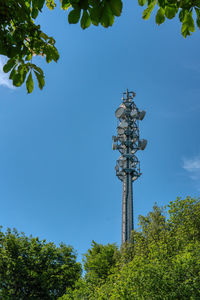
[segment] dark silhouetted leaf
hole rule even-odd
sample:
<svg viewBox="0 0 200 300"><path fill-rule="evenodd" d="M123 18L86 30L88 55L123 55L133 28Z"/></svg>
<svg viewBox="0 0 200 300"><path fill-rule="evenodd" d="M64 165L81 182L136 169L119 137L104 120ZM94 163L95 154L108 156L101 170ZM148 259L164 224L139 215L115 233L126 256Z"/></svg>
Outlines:
<svg viewBox="0 0 200 300"><path fill-rule="evenodd" d="M200 29L200 9L199 8L195 8L196 14L197 16L196 23L199 29Z"/></svg>
<svg viewBox="0 0 200 300"><path fill-rule="evenodd" d="M74 9L71 11L70 12L68 16L68 22L71 24L75 24L79 22L81 10L79 9Z"/></svg>
<svg viewBox="0 0 200 300"><path fill-rule="evenodd" d="M93 25L98 26L100 21L101 11L101 7L96 6L91 9L90 10L90 14L91 20Z"/></svg>
<svg viewBox="0 0 200 300"><path fill-rule="evenodd" d="M156 18L156 22L158 25L162 24L165 20L165 12L163 8L161 8L157 11Z"/></svg>
<svg viewBox="0 0 200 300"><path fill-rule="evenodd" d="M34 7L33 6L32 13L32 18L36 19L38 15L39 12L38 8Z"/></svg>
<svg viewBox="0 0 200 300"><path fill-rule="evenodd" d="M174 6L166 6L165 11L165 16L169 19L170 19L174 18L177 12L177 8Z"/></svg>
<svg viewBox="0 0 200 300"><path fill-rule="evenodd" d="M122 7L123 5L121 0L110 0L109 3L111 9L113 14L116 16L120 16L122 11Z"/></svg>
<svg viewBox="0 0 200 300"><path fill-rule="evenodd" d="M67 10L70 6L71 8L71 4L69 0L62 0L62 9L65 10Z"/></svg>
<svg viewBox="0 0 200 300"><path fill-rule="evenodd" d="M16 62L16 60L11 58L12 59L9 59L5 65L4 64L3 70L6 74L7 73L12 69Z"/></svg>
<svg viewBox="0 0 200 300"><path fill-rule="evenodd" d="M23 82L22 77L20 73L15 73L13 77L13 85L17 87L21 86Z"/></svg>
<svg viewBox="0 0 200 300"><path fill-rule="evenodd" d="M37 0L37 6L40 11L41 11L44 5L45 1L46 0Z"/></svg>

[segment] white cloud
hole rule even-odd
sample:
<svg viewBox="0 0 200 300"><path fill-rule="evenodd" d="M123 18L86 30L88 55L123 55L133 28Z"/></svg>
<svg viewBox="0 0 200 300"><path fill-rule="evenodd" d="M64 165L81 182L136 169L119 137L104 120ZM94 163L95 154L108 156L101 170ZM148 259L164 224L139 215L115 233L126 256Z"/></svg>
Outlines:
<svg viewBox="0 0 200 300"><path fill-rule="evenodd" d="M195 181L200 181L200 156L196 156L196 157L188 159L184 158L183 161L183 166L182 166L188 173L191 179Z"/></svg>
<svg viewBox="0 0 200 300"><path fill-rule="evenodd" d="M4 86L10 88L10 89L14 89L14 87L11 80L9 80L9 74L5 73L4 73L3 69L4 63L5 65L6 59L4 57L0 56L0 86Z"/></svg>

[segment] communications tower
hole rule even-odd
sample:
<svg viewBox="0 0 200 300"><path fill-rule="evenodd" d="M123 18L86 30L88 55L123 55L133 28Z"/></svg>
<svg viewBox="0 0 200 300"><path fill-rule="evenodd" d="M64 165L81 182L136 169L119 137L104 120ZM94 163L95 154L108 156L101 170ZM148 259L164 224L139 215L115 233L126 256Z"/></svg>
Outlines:
<svg viewBox="0 0 200 300"><path fill-rule="evenodd" d="M136 95L134 92L129 92L127 88L127 92L123 93L122 102L115 112L115 115L119 121L117 128L117 136L113 136L113 150L118 150L122 154L117 161L115 169L117 177L122 181L123 185L122 212L122 227L121 240L122 244L130 241L131 232L134 228L133 217L133 182L141 175L140 168L140 163L138 159L135 154L139 150L144 150L147 144L147 140L143 139L140 140L139 133L139 120L143 120L146 113L145 111L139 111L133 100Z"/></svg>

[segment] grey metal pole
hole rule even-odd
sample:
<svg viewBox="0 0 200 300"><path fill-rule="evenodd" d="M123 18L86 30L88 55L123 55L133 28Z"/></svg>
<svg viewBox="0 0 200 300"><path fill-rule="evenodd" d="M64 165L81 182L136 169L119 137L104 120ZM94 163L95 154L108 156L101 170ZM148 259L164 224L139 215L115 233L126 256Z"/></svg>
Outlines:
<svg viewBox="0 0 200 300"><path fill-rule="evenodd" d="M123 184L123 190L122 207L122 232L121 241L122 245L127 240L126 231L127 233L126 226L127 228L126 221L127 210L126 207L127 207L126 202L126 180L124 177Z"/></svg>

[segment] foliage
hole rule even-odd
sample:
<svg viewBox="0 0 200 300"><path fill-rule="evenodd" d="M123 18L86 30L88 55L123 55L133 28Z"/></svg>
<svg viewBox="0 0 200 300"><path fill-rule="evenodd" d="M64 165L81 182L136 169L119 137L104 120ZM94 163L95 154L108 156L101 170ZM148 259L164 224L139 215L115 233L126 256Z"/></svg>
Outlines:
<svg viewBox="0 0 200 300"><path fill-rule="evenodd" d="M9 58L3 69L5 73L10 72L9 78L13 80L13 85L19 87L26 81L26 85L28 93L33 92L33 81L32 74L34 73L38 82L39 88L42 89L45 83L43 71L39 67L32 63L32 56L41 56L46 58L47 63L51 62L52 60L57 61L59 57L58 51L54 45L55 41L52 37L48 37L40 28L40 25L36 25L34 21L42 10L45 0L1 0L0 5L0 54L8 57Z"/></svg>
<svg viewBox="0 0 200 300"><path fill-rule="evenodd" d="M119 299L154 300L170 300L174 299L193 300L200 299L200 203L199 199L192 199L188 197L182 201L179 197L176 201L170 202L168 206L164 208L160 208L155 204L152 211L146 216L139 216L139 230L132 232L131 241L129 245L123 245L120 252L117 252L116 259L109 270L113 270L106 272L104 277L104 272L97 272L104 265L105 257L103 255L102 266L98 257L98 251L95 250L99 244L93 245L91 251L88 251L87 263L89 263L89 268L86 268L86 273L85 278L81 279L74 290L70 289L61 299L68 300L88 299L93 300L100 299L104 300L108 299L115 300Z"/></svg>
<svg viewBox="0 0 200 300"><path fill-rule="evenodd" d="M53 61L57 62L59 58L59 53L55 46L55 40L42 31L40 25L36 25L35 21L45 4L45 0L0 0L0 54L9 58L3 69L5 73L10 72L9 78L13 81L13 85L17 87L21 86L26 81L27 92L31 93L34 87L33 78L33 73L37 79L39 88L42 89L45 83L44 74L42 70L32 62L32 58L35 56L45 57L47 63ZM74 24L80 21L81 27L84 29L90 26L91 23L97 26L100 24L105 27L111 26L113 24L115 16L120 16L122 8L122 0L89 0L61 0L61 8L64 10L70 9L68 16L68 20L70 24ZM54 0L46 0L46 6L51 10L56 7Z"/></svg>
<svg viewBox="0 0 200 300"><path fill-rule="evenodd" d="M119 251L115 244L109 244L105 245L99 244L92 240L92 246L84 256L83 261L84 268L86 272L85 277L79 280L76 284L74 289L68 289L67 294L62 297L61 300L76 299L74 300L83 299L96 299L94 295L96 290L98 290L106 281L109 276L115 272L115 268L119 259Z"/></svg>
<svg viewBox="0 0 200 300"><path fill-rule="evenodd" d="M6 56L8 60L4 67L4 72L11 72L9 77L13 82L14 86L19 87L26 81L27 92L31 93L34 87L33 74L38 82L39 89L42 89L45 84L44 74L42 70L31 61L34 56L45 57L47 63L53 61L57 62L59 58L59 54L55 44L55 40L42 31L40 25L36 25L35 22L45 5L45 0L0 0L0 54ZM115 18L121 16L123 4L122 0L60 0L61 7L64 11L68 11L68 21L71 25L80 22L81 29L86 29L92 24L96 26L101 25L106 28L113 25ZM182 24L181 33L185 37L195 31L194 14L196 14L196 23L198 28L200 28L200 0L147 0L147 8L143 11L143 17L146 21L150 16L152 11L157 4L159 8L156 15L156 23L159 25L164 22L166 18L173 19L177 13ZM46 0L46 6L52 11L56 6L54 0ZM146 0L138 0L140 6L145 6Z"/></svg>
<svg viewBox="0 0 200 300"><path fill-rule="evenodd" d="M194 15L196 15L196 25L200 30L200 0L159 0L138 0L139 5L144 6L147 2L147 7L144 11L143 13L143 17L146 21L149 18L153 10L157 4L158 8L155 19L156 24L160 25L164 22L166 18L168 19L172 19L178 14L179 19L182 24L181 32L184 38L191 35L195 30Z"/></svg>
<svg viewBox="0 0 200 300"><path fill-rule="evenodd" d="M84 268L86 272L85 279L89 282L96 285L100 282L105 281L108 276L113 272L113 267L115 267L117 260L118 250L116 245L114 244L109 244L105 245L99 244L94 241L92 241L92 248L88 250L88 252L84 255L83 262Z"/></svg>
<svg viewBox="0 0 200 300"><path fill-rule="evenodd" d="M9 228L4 234L1 230L0 233L0 299L8 300L17 299L23 300L32 299L56 299L64 294L67 288L73 288L74 284L81 275L81 268L80 264L76 262L76 256L72 247L61 244L58 248L52 243L47 243L45 240L41 241L37 238L27 237L23 234L19 234L16 230L11 231Z"/></svg>

